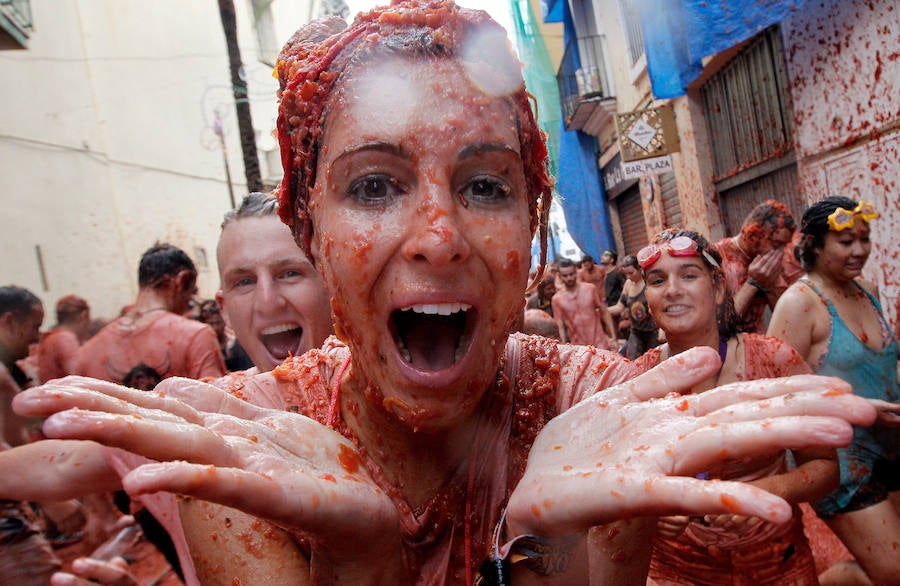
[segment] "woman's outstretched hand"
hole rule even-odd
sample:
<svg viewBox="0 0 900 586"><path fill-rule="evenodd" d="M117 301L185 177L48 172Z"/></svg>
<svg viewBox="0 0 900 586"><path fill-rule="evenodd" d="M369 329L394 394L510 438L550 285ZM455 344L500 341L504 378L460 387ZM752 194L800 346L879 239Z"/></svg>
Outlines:
<svg viewBox="0 0 900 586"><path fill-rule="evenodd" d="M507 514L508 536L526 533L549 536L565 535L600 524L631 517L728 513L751 516L777 523L790 519L791 508L784 500L747 483L700 480L694 477L721 460L808 446L842 446L851 442L852 424L871 424L877 414L867 401L853 395L850 386L838 379L809 375L735 383L695 395L675 395L714 375L720 363L714 350L696 347L675 357L630 382L600 392L547 423L532 447L524 476L511 496Z"/></svg>
<svg viewBox="0 0 900 586"><path fill-rule="evenodd" d="M315 558L348 562L359 555L376 556L382 564L398 554L400 541L399 522L395 505L370 477L355 447L340 434L304 416L284 411L262 408L234 397L213 386L189 379L171 378L159 384L154 392L140 391L89 378L68 377L17 395L14 408L21 414L45 417L44 432L50 438L93 440L159 461L135 468L121 480L125 490L134 495L164 491L186 495L232 507L267 520L310 541Z"/></svg>

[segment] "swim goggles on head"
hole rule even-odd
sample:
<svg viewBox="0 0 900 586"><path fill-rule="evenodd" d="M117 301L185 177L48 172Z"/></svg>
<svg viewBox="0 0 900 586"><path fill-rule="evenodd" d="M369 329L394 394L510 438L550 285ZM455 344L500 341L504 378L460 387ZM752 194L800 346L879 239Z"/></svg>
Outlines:
<svg viewBox="0 0 900 586"><path fill-rule="evenodd" d="M871 220L879 217L878 213L875 209L873 204L864 201L860 201L856 208L851 210L839 207L832 212L828 217L828 224L830 228L835 231L842 231L846 229L854 227L856 216L867 223Z"/></svg>
<svg viewBox="0 0 900 586"><path fill-rule="evenodd" d="M636 258L641 269L645 271L657 262L661 256L663 248L667 251L669 255L674 257L701 256L712 266L716 268L720 268L719 263L710 255L705 250L701 251L697 242L687 236L679 236L658 244L651 244L641 249L638 253Z"/></svg>

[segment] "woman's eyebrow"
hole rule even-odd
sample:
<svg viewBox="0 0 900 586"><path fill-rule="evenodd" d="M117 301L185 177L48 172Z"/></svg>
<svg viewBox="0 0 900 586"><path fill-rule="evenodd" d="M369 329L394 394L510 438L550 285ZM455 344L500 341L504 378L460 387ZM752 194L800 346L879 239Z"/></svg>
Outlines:
<svg viewBox="0 0 900 586"><path fill-rule="evenodd" d="M458 158L462 160L468 158L481 155L490 152L506 152L511 154L520 159L521 155L517 150L505 143L477 143L464 147L460 152Z"/></svg>
<svg viewBox="0 0 900 586"><path fill-rule="evenodd" d="M385 141L375 140L362 143L350 145L342 150L331 163L333 164L345 157L353 155L360 152L371 151L383 152L405 158L409 157L408 152L400 145Z"/></svg>

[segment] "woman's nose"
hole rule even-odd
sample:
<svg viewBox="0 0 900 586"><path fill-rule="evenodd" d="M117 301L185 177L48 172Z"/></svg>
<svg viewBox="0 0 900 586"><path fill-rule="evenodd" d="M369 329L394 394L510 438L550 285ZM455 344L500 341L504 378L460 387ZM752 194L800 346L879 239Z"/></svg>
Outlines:
<svg viewBox="0 0 900 586"><path fill-rule="evenodd" d="M410 234L403 246L403 252L407 259L425 261L437 268L463 261L472 253L452 197L446 197L444 202L431 197L418 206L411 221Z"/></svg>

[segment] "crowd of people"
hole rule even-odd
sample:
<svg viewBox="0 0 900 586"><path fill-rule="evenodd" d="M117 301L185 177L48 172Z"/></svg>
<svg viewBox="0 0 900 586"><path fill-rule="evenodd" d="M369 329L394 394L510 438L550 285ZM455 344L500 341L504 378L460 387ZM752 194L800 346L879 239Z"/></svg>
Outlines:
<svg viewBox="0 0 900 586"><path fill-rule="evenodd" d="M897 463L899 417L897 342L872 284L861 279L878 210L864 202L830 196L810 205L798 227L785 205L770 199L753 210L738 235L713 244L698 232L670 228L632 254L546 263L547 215L553 193L544 140L504 31L482 11L459 8L448 0L402 0L346 23L332 16L300 28L282 51L275 70L280 82L278 134L286 174L276 194L251 194L224 218L217 252L220 288L213 299L197 299L196 268L187 254L172 245L155 244L138 261L138 298L96 332L87 300L72 294L57 300L57 325L42 335L42 300L21 286L0 287L0 385L4 449L0 454L0 576L5 584L136 584L125 560L89 556L64 567L54 548L54 534L76 534L93 548L133 522L186 584L323 583L382 584L809 584L828 583L893 584L900 582L900 480ZM816 513L848 548L840 567L824 568L804 529ZM541 267L528 266L533 236L542 242Z"/></svg>

